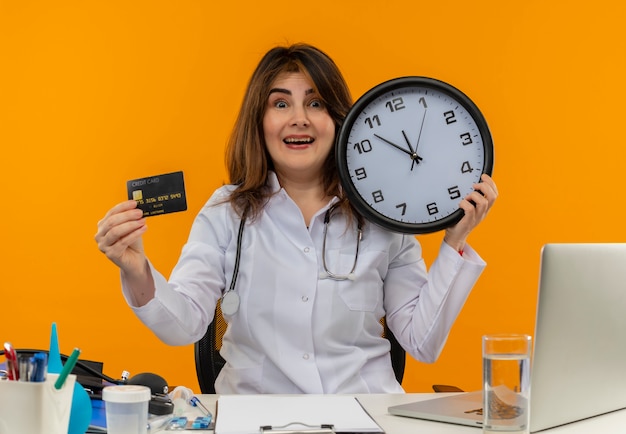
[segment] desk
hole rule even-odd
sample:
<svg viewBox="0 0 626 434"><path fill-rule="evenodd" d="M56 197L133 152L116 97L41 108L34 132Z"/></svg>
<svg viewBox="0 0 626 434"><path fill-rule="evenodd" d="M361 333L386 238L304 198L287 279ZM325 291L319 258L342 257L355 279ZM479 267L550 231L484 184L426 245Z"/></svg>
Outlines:
<svg viewBox="0 0 626 434"><path fill-rule="evenodd" d="M444 394L422 393L420 394L360 394L354 395L369 413L384 430L388 434L414 434L418 433L439 434L479 434L483 432L478 428L421 420L390 415L386 409L390 406L443 396ZM541 432L548 434L587 434L591 433L614 434L623 434L626 430L626 410L622 410ZM215 416L215 405L219 395L199 395L200 400ZM208 431L181 431L183 432L204 433Z"/></svg>

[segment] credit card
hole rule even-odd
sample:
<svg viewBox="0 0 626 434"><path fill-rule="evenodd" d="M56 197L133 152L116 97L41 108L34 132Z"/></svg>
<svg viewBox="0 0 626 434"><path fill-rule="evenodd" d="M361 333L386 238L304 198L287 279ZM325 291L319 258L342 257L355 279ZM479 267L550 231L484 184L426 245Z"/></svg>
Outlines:
<svg viewBox="0 0 626 434"><path fill-rule="evenodd" d="M145 217L165 214L187 210L183 171L170 173L131 180L127 182L128 199L136 200L138 204L138 208L142 209Z"/></svg>

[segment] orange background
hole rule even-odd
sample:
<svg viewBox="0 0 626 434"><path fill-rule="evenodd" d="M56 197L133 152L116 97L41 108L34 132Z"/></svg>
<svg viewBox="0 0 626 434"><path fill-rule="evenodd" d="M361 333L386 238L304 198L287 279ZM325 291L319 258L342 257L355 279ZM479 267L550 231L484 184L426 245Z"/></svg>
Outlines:
<svg viewBox="0 0 626 434"><path fill-rule="evenodd" d="M409 359L404 385L408 391L429 391L432 383L454 384L468 390L481 387L480 337L486 332L533 332L540 248L546 242L623 242L623 167L625 159L626 48L623 26L626 6L617 0L575 2L532 0L522 2L484 1L354 1L318 0L314 2L162 0L58 1L0 0L0 158L2 248L0 253L2 306L0 339L21 347L47 348L50 323L57 322L62 353L80 346L83 358L103 361L106 374L117 378L124 368L132 375L147 371L161 374L172 385L183 384L197 390L192 346L170 348L159 341L135 318L121 296L117 269L99 252L93 239L97 222L112 205L126 198L125 182L130 179L180 170L185 171L189 211L150 219L144 247L155 265L167 276L174 265L194 217L214 189L227 181L222 154L249 76L262 54L273 45L304 41L320 47L334 58L344 73L355 99L377 83L402 75L426 75L446 81L466 92L484 112L494 137L496 155L494 175L502 195L488 218L469 239L489 264L456 323L440 359L430 366ZM429 263L435 256L442 233L420 237Z"/></svg>

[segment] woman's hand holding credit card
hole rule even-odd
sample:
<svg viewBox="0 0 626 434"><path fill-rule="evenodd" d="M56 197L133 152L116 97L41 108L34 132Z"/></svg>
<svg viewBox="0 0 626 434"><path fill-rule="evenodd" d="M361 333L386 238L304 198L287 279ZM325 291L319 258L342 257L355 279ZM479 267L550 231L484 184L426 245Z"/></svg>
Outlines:
<svg viewBox="0 0 626 434"><path fill-rule="evenodd" d="M112 207L98 223L98 229L95 237L99 250L105 254L107 258L120 268L124 280L129 287L135 306L142 306L154 297L154 286L143 247L142 238L147 229L146 217L162 215L186 210L187 206L183 175L182 171L170 173L135 179L127 181L127 189L128 199Z"/></svg>

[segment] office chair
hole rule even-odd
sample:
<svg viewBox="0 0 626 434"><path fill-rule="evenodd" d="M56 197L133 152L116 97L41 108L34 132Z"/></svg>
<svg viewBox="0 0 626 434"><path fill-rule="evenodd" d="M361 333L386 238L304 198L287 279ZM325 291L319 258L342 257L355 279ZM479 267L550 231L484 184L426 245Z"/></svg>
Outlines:
<svg viewBox="0 0 626 434"><path fill-rule="evenodd" d="M219 303L218 301L213 322L208 326L206 334L194 345L194 351L196 371L199 384L202 394L215 394L215 389L214 383L225 362L219 353L222 343L222 337L226 329L226 323L223 318ZM383 336L387 338L391 344L391 349L390 349L392 364L397 381L401 384L404 374L406 357L405 352L387 326L383 318L381 321L384 327Z"/></svg>

